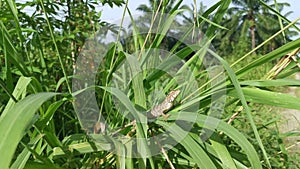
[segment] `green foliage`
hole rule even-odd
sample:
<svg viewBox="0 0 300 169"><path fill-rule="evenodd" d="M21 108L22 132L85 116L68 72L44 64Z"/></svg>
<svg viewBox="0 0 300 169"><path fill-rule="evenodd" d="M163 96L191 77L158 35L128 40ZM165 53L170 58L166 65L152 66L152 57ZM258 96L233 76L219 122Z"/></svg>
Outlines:
<svg viewBox="0 0 300 169"><path fill-rule="evenodd" d="M223 55L228 56L228 54L238 56L251 49L253 49L259 44L263 42L278 31L282 30L284 26L291 22L286 18L290 12L285 15L280 14L285 6L289 6L289 3L277 3L269 5L265 4L270 0L252 1L247 1L243 0L237 1L235 0L232 7L228 9L228 12L225 16L221 24L225 27L230 28L230 31L225 30L221 30L214 41L217 47L219 54ZM277 36L268 41L264 46L256 51L257 54L265 54L276 49L286 43L291 41L291 37L298 34L291 29L287 29L279 36ZM273 6L277 6L276 10ZM229 39L225 41L223 39Z"/></svg>
<svg viewBox="0 0 300 169"><path fill-rule="evenodd" d="M233 1L236 6L229 9L230 0L220 1L207 10L202 6L199 14L177 1L150 1L150 7L141 4L138 9L147 13L135 20L128 9L131 21L131 32L126 32L121 28L101 21L101 13L96 9L98 2L114 7L124 5L124 1L119 0L109 1L37 1L20 3L8 0L0 2L1 11L0 16L0 116L0 152L6 154L0 160L0 168L173 168L299 168L298 156L291 156L282 140L288 137L299 136L299 132L287 133L278 133L279 116L273 115L268 106L274 106L300 110L298 98L276 91L277 87L294 86L298 87L300 82L286 78L300 69L293 62L277 76L276 80L264 79L266 73L277 59L299 47L300 39L290 41L291 32L287 31L283 34L274 34L279 31L284 32L287 19L279 13L284 4L277 4L277 13L272 14L268 11L273 5L258 6L259 2ZM123 114L144 121L148 120L142 113L164 100L164 94L179 88L182 92L176 99L167 119L161 117L150 123L139 123L128 125L132 120L126 119ZM77 98L90 90L95 90L95 97L99 110L88 109L84 115L77 112L75 106L92 103L90 98L79 104ZM105 33L114 32L120 43L114 42L102 48L88 41L100 35L99 30ZM101 117L105 117L110 132L123 135L117 137L100 134L92 127L101 122ZM257 31L255 44L262 43L267 45L255 48L250 53L242 55L251 49L248 30L254 27ZM179 144L161 147L162 141L153 140L148 142L141 138L154 138L164 135ZM140 156L140 158L131 158L136 152L150 155L152 143L159 148L159 153L152 156ZM94 84L80 83L90 79L89 69L98 70ZM225 107L218 107L218 102L214 100L216 96L228 98ZM214 43L225 57L221 57L209 48L210 42ZM206 39L200 34L189 36L193 31L200 27L205 31ZM212 108L220 108L226 111L222 116L213 116L216 110ZM225 122L236 112L241 112L231 124ZM99 63L92 55L99 52L102 54ZM192 44L183 44L185 38L195 40ZM181 26L185 26L192 23L191 29L180 30ZM127 33L128 38L120 39L120 32ZM269 19L275 16L284 21L281 26L276 19ZM237 11L238 7L250 7L247 11ZM177 15L186 19L182 23L176 20ZM228 77L218 71L221 67L225 69ZM80 91L72 91L71 85L79 87ZM80 62L74 62L82 56L83 60L80 70ZM205 54L212 57L205 64ZM190 12L193 18L185 16L185 12ZM217 31L221 32L222 37L214 36ZM171 28L178 28L179 32L171 32ZM207 134L212 134L205 140L200 140ZM24 12L29 6L32 11L28 13ZM250 19L245 17L252 10ZM290 42L284 45L284 37ZM155 49L165 50L171 53L162 52ZM65 12L65 16L61 17L60 12ZM148 32L150 27L157 30ZM218 68L217 61L223 65ZM170 38L176 36L183 39ZM171 15L164 15L167 11Z"/></svg>

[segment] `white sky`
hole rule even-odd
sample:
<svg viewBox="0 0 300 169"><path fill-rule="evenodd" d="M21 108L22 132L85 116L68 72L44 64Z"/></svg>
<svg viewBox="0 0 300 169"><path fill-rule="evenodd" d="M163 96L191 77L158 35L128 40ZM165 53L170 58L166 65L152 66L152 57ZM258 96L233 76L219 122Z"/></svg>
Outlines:
<svg viewBox="0 0 300 169"><path fill-rule="evenodd" d="M100 19L111 22L114 21L121 19L122 17L121 18L123 11L123 7L119 8L116 8L114 5L113 9L107 5L103 7L101 7L102 13L102 18ZM290 16L286 17L291 21L295 20L295 19L300 17L300 13L299 6L300 1L298 0L277 0L277 2L286 2L290 4L290 7L285 7L283 13L284 14L289 11L293 11L293 12ZM135 9L141 4L147 4L148 6L148 0L129 0L128 3L129 9L131 10L132 14L139 14ZM208 8L219 1L220 0L197 0L197 6L202 1L204 5ZM188 5L190 6L193 2L193 0L183 0L183 3Z"/></svg>

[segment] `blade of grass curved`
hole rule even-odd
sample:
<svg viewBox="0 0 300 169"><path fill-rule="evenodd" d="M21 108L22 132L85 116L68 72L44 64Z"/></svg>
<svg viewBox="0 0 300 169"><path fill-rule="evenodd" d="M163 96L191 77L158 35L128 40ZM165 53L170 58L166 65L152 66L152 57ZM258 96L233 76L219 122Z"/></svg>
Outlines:
<svg viewBox="0 0 300 169"><path fill-rule="evenodd" d="M136 57L133 56L124 52L124 56L125 55L130 67L133 79L132 80L132 85L134 93L135 104L140 106L144 108L146 108L146 97L144 88L143 83L143 74L139 63ZM140 126L142 127L137 127L137 138L146 138L147 136L146 131L147 133L147 124L145 123L140 123ZM138 149L143 154L144 154L148 151L147 144L146 145L144 139L137 139L137 143ZM146 160L144 157L142 162L146 164ZM124 156L123 159L124 161Z"/></svg>
<svg viewBox="0 0 300 169"><path fill-rule="evenodd" d="M211 136L214 138L210 140L211 143L218 156L222 163L222 168L232 169L236 169L236 166L233 159L227 149L224 143L218 135L215 134Z"/></svg>
<svg viewBox="0 0 300 169"><path fill-rule="evenodd" d="M58 91L59 87L66 81L67 81L65 77L61 77L63 78L60 78L56 85L56 87L55 91ZM73 76L67 76L68 80L69 79L73 78Z"/></svg>
<svg viewBox="0 0 300 169"><path fill-rule="evenodd" d="M262 5L268 9L276 14L280 20L280 22L282 25L281 20L281 19L287 22L287 23L291 23L291 21L287 19L287 18L280 14L280 12L279 12L274 9L269 5L268 5L264 2L261 0L259 0ZM293 25L293 29L294 28L298 31L300 31L300 30L297 26ZM281 28L282 30L282 27L280 24ZM277 7L277 2L276 5Z"/></svg>
<svg viewBox="0 0 300 169"><path fill-rule="evenodd" d="M221 3L217 11L216 12L212 21L214 23L220 23L222 21L223 17L227 10L231 2L231 0L224 0L219 2L221 2ZM213 39L211 38L215 36L215 32L218 27L214 25L210 25L206 32L206 34L205 34L208 39Z"/></svg>
<svg viewBox="0 0 300 169"><path fill-rule="evenodd" d="M24 168L24 167L26 164L31 154L31 152L26 148L24 148L20 154L18 154L17 158L12 164L10 167L10 169L20 169ZM32 148L41 140L43 136L41 135L43 134L40 134L38 135L31 140L28 144Z"/></svg>
<svg viewBox="0 0 300 169"><path fill-rule="evenodd" d="M45 17L49 30L51 37L52 40L54 45L57 56L59 60L60 65L64 76L66 80L67 87L70 94L72 93L72 92L69 81L68 82L68 77L66 72L65 67L62 60L61 56L59 52L59 49L58 49L54 34L52 28L52 26L49 21L47 12L46 11L43 3L45 2L41 0L40 1L40 3L42 8L45 13Z"/></svg>
<svg viewBox="0 0 300 169"><path fill-rule="evenodd" d="M52 119L54 114L57 110L65 101L63 100L59 100L59 101L52 103L48 108L46 112L35 124L36 127L37 125L37 129L38 127L40 131L41 130L45 128L48 124L51 119Z"/></svg>
<svg viewBox="0 0 300 169"><path fill-rule="evenodd" d="M15 98L16 99L18 100L21 96L21 95L25 95L27 87L31 81L31 78L21 76L18 81L12 94ZM10 99L8 103L7 103L5 108L3 112L2 111L2 116L5 116L6 114L11 108L12 107L17 103L12 100L14 99Z"/></svg>
<svg viewBox="0 0 300 169"><path fill-rule="evenodd" d="M300 98L287 94L282 93L274 92L263 90L256 88L250 88L244 87L246 88L242 88L242 90L245 96L245 99L250 102L257 103L258 103L280 107L300 110ZM234 90L232 90L228 92L228 94L229 96L238 97L236 91Z"/></svg>
<svg viewBox="0 0 300 169"><path fill-rule="evenodd" d="M45 101L54 96L59 94L57 93L41 93L37 94L31 95L23 99L8 110L8 112L0 117L0 151L6 155L1 158L0 168L5 169L9 167L10 161L12 158L15 150L19 142L22 138L26 130L30 125L33 121L33 118L36 111Z"/></svg>
<svg viewBox="0 0 300 169"><path fill-rule="evenodd" d="M6 86L4 81L0 78L0 86L11 99L15 102L17 102L16 98L12 95L10 91Z"/></svg>
<svg viewBox="0 0 300 169"><path fill-rule="evenodd" d="M238 98L240 99L242 104L244 108L248 119L250 123L252 129L254 133L256 140L257 141L259 146L263 153L264 158L269 168L271 168L271 164L270 164L268 156L265 149L263 145L260 137L256 126L252 117L250 109L246 101L245 96L240 85L236 75L235 74L233 70L229 65L227 62L214 52L212 50L208 49L209 52L220 61L224 68L227 72L230 79L235 88L235 90L237 93Z"/></svg>
<svg viewBox="0 0 300 169"><path fill-rule="evenodd" d="M200 114L197 115L197 118L195 122L195 116L194 112L188 112L183 111L179 112L175 112L171 113L168 119L169 120L177 120L178 116L182 117L180 120L186 121L193 122L197 123L200 127L205 127L211 130L215 130L216 129L223 132L225 134L241 147L247 156L249 161L250 161L252 168L259 169L263 168L262 167L258 155L254 148L244 135L241 133L236 129L230 125L225 122L224 122L219 119L213 117ZM215 125L218 124L217 126Z"/></svg>
<svg viewBox="0 0 300 169"><path fill-rule="evenodd" d="M0 46L1 44L4 51L6 57L6 61L9 61L17 67L20 72L24 75L27 75L29 71L28 70L24 63L20 57L18 57L17 51L11 40L10 34L9 34L7 29L5 27L2 21L0 21L0 38Z"/></svg>
<svg viewBox="0 0 300 169"><path fill-rule="evenodd" d="M134 93L135 103L136 104L144 108L146 108L146 98L144 90L143 81L143 74L137 58L129 54L124 52L123 54L125 55L130 67L133 79L132 80L132 85Z"/></svg>
<svg viewBox="0 0 300 169"><path fill-rule="evenodd" d="M260 87L267 87L284 86L300 86L300 82L299 80L287 79L278 79L274 80L253 80L240 82L241 85L253 86Z"/></svg>
<svg viewBox="0 0 300 169"><path fill-rule="evenodd" d="M116 88L108 87L104 87L100 86L100 87L113 95L126 107L129 112L131 112L133 116L137 121L141 121L142 123L141 123L138 122L136 123L137 129L137 136L140 138L146 138L146 133L147 129L148 128L144 129L146 122L146 117L143 117L143 115L137 111L128 98L123 92ZM144 154L146 153L150 155L151 154L148 145L147 147L148 143L147 144L146 139L138 139L138 141L141 141L136 145L138 146L137 148L139 152ZM149 160L152 161L152 159L150 156ZM143 158L145 162L145 160L147 159ZM145 125L143 125L141 124L143 123Z"/></svg>
<svg viewBox="0 0 300 169"><path fill-rule="evenodd" d="M212 169L216 168L216 167L210 158L207 154L202 148L203 147L199 146L197 142L189 135L187 135L187 131L184 131L183 129L176 125L172 125L168 123L161 121L157 121L156 123L166 128L168 128L168 130L171 134L172 137L180 144L185 147L185 148L192 158L194 162L198 164L198 167L203 168L207 168ZM178 140L178 138L183 138L182 140Z"/></svg>

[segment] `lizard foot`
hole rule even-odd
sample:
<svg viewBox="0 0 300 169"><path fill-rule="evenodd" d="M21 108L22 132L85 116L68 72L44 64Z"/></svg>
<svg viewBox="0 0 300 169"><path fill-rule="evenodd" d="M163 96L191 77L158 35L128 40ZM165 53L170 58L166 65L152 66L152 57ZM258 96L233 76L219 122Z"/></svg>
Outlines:
<svg viewBox="0 0 300 169"><path fill-rule="evenodd" d="M165 122L167 120L170 115L171 114L166 114L162 113L162 117L163 115Z"/></svg>

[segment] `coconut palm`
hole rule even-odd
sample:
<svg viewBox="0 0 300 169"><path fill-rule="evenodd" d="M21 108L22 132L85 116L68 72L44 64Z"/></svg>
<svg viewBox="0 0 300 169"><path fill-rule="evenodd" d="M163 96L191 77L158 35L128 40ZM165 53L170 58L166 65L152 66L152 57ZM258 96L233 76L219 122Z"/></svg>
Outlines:
<svg viewBox="0 0 300 169"><path fill-rule="evenodd" d="M224 19L224 23L229 30L222 33L222 38L226 37L232 42L239 42L242 40L247 42L251 42L251 49L253 49L257 46L255 45L267 39L266 38L280 30L280 26L278 22L277 15L273 14L260 3L260 1L240 0L232 0L234 6L228 10L228 15ZM282 11L283 7L290 5L287 3L278 3L279 11ZM280 43L272 46L279 46L284 43ZM263 2L267 3L271 0L263 0ZM281 40L277 40L277 42ZM250 36L250 40L249 39Z"/></svg>

